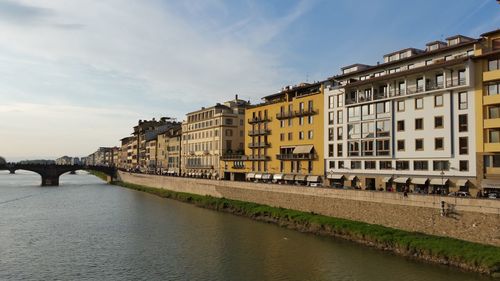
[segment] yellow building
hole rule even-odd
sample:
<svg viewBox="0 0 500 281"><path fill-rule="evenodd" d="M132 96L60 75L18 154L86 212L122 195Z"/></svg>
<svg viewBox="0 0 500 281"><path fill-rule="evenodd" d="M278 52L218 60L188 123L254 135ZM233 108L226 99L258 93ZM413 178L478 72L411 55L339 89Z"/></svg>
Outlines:
<svg viewBox="0 0 500 281"><path fill-rule="evenodd" d="M484 191L488 192L492 189L500 189L500 29L496 30L482 34L481 37L475 47L475 91L477 138L478 179Z"/></svg>
<svg viewBox="0 0 500 281"><path fill-rule="evenodd" d="M249 107L245 113L246 124L245 145L245 155L228 155L222 159L226 178L237 180L270 181L288 183L304 184L321 181L324 175L323 132L323 89L321 83L309 84L304 83L294 87L286 87L280 92L263 98L263 103Z"/></svg>

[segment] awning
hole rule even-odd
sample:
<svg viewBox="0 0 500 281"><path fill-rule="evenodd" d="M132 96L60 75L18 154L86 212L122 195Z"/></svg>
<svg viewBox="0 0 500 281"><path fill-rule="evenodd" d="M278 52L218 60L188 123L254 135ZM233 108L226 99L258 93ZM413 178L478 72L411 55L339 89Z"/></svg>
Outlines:
<svg viewBox="0 0 500 281"><path fill-rule="evenodd" d="M467 179L460 179L462 180L457 180L456 185L457 186L466 186L469 182L469 180Z"/></svg>
<svg viewBox="0 0 500 281"><path fill-rule="evenodd" d="M484 179L481 184L483 188L498 189L500 189L500 180Z"/></svg>
<svg viewBox="0 0 500 281"><path fill-rule="evenodd" d="M284 175L282 174L274 174L273 177L274 180L283 180Z"/></svg>
<svg viewBox="0 0 500 281"><path fill-rule="evenodd" d="M255 174L255 179L262 179L263 175L259 173Z"/></svg>
<svg viewBox="0 0 500 281"><path fill-rule="evenodd" d="M387 183L392 180L392 177L384 177L382 180L382 182Z"/></svg>
<svg viewBox="0 0 500 281"><path fill-rule="evenodd" d="M308 182L318 182L320 181L320 177L318 176L308 176L307 179Z"/></svg>
<svg viewBox="0 0 500 281"><path fill-rule="evenodd" d="M312 149L313 149L313 145L299 145L301 146L296 146L293 151L293 154L307 154L311 153Z"/></svg>
<svg viewBox="0 0 500 281"><path fill-rule="evenodd" d="M424 178L414 177L415 178L411 178L411 183L414 184L425 185L428 180L428 178Z"/></svg>
<svg viewBox="0 0 500 281"><path fill-rule="evenodd" d="M327 178L332 179L340 180L340 179L344 178L344 175L342 174L329 174L328 173Z"/></svg>
<svg viewBox="0 0 500 281"><path fill-rule="evenodd" d="M295 176L295 175L288 174L284 176L284 180L294 180Z"/></svg>
<svg viewBox="0 0 500 281"><path fill-rule="evenodd" d="M306 181L306 177L308 176L305 175L297 175L295 178L296 181Z"/></svg>
<svg viewBox="0 0 500 281"><path fill-rule="evenodd" d="M353 180L357 179L357 176L355 175L349 175L348 178L348 180L352 181Z"/></svg>
<svg viewBox="0 0 500 281"><path fill-rule="evenodd" d="M212 177L214 177L214 178L218 176L218 174L219 173L216 172L212 173Z"/></svg>
<svg viewBox="0 0 500 281"><path fill-rule="evenodd" d="M263 174L262 177L262 179L267 180L271 179L272 175L270 174Z"/></svg>
<svg viewBox="0 0 500 281"><path fill-rule="evenodd" d="M246 177L247 179L251 179L255 178L255 173L247 173Z"/></svg>
<svg viewBox="0 0 500 281"><path fill-rule="evenodd" d="M407 182L409 178L405 177L400 177L393 180L395 183L407 183Z"/></svg>
<svg viewBox="0 0 500 281"><path fill-rule="evenodd" d="M449 180L450 179L444 178L445 179L439 178L434 178L430 180L430 184L433 185L445 185Z"/></svg>

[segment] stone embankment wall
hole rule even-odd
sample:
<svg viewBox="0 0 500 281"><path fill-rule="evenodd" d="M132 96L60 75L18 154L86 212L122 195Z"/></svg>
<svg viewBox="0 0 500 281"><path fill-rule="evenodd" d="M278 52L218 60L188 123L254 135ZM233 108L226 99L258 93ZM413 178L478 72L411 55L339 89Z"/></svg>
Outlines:
<svg viewBox="0 0 500 281"><path fill-rule="evenodd" d="M342 190L327 188L315 188L300 186L209 180L125 173L120 171L119 179L125 182L176 191L238 200L303 211L316 213L324 215L386 226L399 229L441 236L446 236L469 241L500 246L500 200L487 200L437 196L427 196L408 194L407 198L400 193L393 193L370 191ZM444 201L446 215L442 217L442 201Z"/></svg>

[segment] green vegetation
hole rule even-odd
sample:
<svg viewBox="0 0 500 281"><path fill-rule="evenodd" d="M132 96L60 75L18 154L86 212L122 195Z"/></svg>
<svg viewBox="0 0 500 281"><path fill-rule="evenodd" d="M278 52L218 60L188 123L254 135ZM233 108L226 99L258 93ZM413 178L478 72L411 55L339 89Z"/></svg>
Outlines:
<svg viewBox="0 0 500 281"><path fill-rule="evenodd" d="M88 170L89 173L103 180L103 181L107 181L107 175L105 173L97 171Z"/></svg>
<svg viewBox="0 0 500 281"><path fill-rule="evenodd" d="M494 246L481 244L450 238L405 231L377 225L326 216L287 209L274 207L248 202L184 193L120 182L115 182L114 184L124 187L157 195L163 197L191 203L201 207L232 213L277 224L281 226L313 233L340 237L386 250L392 251L407 256L445 264L449 264L476 271L498 276L500 272L500 248Z"/></svg>

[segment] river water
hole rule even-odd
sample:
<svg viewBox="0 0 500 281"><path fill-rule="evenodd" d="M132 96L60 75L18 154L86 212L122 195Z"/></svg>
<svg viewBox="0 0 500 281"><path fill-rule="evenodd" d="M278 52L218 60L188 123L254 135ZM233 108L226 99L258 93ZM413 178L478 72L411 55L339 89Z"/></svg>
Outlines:
<svg viewBox="0 0 500 281"><path fill-rule="evenodd" d="M344 241L301 233L245 218L213 211L135 191L105 184L98 179L83 172L76 175L62 175L59 187L40 187L40 175L19 171L14 175L0 172L0 280L340 280L367 280L371 281L386 280L454 280L493 280L473 273L465 273L448 267L421 263Z"/></svg>

